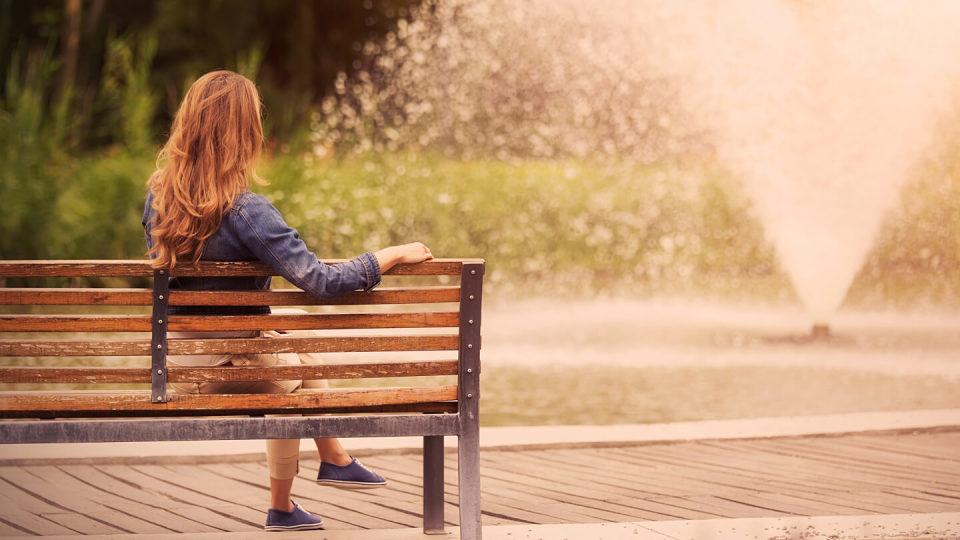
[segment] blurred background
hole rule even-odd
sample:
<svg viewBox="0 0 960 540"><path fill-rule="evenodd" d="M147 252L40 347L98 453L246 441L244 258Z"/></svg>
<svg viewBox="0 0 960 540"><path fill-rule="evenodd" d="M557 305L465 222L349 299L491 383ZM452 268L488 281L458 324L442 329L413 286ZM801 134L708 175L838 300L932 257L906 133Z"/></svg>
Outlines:
<svg viewBox="0 0 960 540"><path fill-rule="evenodd" d="M960 406L960 134L957 130L957 9L943 2L912 10L904 3L850 2L826 7L790 0L730 6L708 0L682 9L665 2L606 0L587 7L572 1L312 0L0 0L0 259L143 258L142 210L145 185L179 102L192 81L211 69L234 69L256 81L264 99L267 150L258 172L270 182L261 188L321 258L348 257L390 244L421 240L441 257L482 257L487 259L483 420L485 424L629 423Z"/></svg>

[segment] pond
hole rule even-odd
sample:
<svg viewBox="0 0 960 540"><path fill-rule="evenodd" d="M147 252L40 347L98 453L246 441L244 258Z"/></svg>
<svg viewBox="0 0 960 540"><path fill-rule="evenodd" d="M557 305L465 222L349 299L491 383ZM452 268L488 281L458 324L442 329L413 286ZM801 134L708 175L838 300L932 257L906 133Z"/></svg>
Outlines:
<svg viewBox="0 0 960 540"><path fill-rule="evenodd" d="M804 314L794 308L672 300L601 300L555 302L538 300L491 305L484 322L482 422L489 425L584 424L639 423L960 407L960 331L960 315L947 313L841 312L833 322L830 339L812 341Z"/></svg>

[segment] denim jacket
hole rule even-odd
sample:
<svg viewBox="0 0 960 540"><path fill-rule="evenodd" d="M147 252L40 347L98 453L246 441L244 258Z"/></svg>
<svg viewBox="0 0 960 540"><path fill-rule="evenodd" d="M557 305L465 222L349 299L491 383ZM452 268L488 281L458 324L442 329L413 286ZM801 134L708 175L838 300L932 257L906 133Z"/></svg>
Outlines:
<svg viewBox="0 0 960 540"><path fill-rule="evenodd" d="M299 237L298 232L287 224L277 209L264 197L248 191L238 196L232 207L225 215L218 230L206 241L200 260L221 261L261 261L293 284L319 298L327 298L357 290L370 290L381 282L381 272L376 257L369 251L347 262L330 265L320 262ZM170 288L188 290L265 290L270 288L271 277L170 277ZM170 314L264 314L270 312L269 306L170 306ZM152 246L151 230L154 213L152 206L152 193L148 193L142 221L148 249Z"/></svg>

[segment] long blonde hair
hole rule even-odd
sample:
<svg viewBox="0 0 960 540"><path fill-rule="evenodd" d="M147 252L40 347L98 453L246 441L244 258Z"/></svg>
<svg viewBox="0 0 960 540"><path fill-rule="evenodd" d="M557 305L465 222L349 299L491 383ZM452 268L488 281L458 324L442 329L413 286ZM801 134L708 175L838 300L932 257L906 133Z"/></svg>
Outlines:
<svg viewBox="0 0 960 540"><path fill-rule="evenodd" d="M155 268L173 268L179 258L189 258L195 266L201 257L206 242L218 229L224 216L231 208L237 196L246 190L250 179L259 180L254 170L263 146L263 132L260 114L260 97L255 85L249 79L231 71L214 71L204 75L191 85L176 114L169 138L157 157L158 168L149 179L148 185L153 197L154 220L151 230L153 244L149 252Z"/></svg>

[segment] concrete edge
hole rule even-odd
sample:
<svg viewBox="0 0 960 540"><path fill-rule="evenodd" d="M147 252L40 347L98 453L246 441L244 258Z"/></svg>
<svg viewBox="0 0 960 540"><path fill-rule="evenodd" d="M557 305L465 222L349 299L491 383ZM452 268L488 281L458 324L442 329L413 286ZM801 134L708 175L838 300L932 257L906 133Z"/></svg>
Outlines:
<svg viewBox="0 0 960 540"><path fill-rule="evenodd" d="M552 448L601 448L718 440L837 436L855 434L951 431L960 429L960 409L852 413L848 414L682 422L659 424L633 424L586 426L514 426L481 428L481 446L484 451L529 450ZM9 465L110 463L116 464L165 463L185 464L257 461L263 458L263 442L254 441L197 441L173 442L0 445L0 464ZM418 453L423 445L420 437L354 439L346 444L352 454L359 456ZM451 452L456 445L457 437L446 437L446 445ZM303 459L312 459L316 454L309 450L302 452ZM300 448L312 448L312 441L304 440Z"/></svg>
<svg viewBox="0 0 960 540"><path fill-rule="evenodd" d="M701 540L707 538L737 539L742 538L767 538L775 540L814 540L910 538L914 539L955 538L960 534L960 512L919 514L773 517L609 523L483 526L483 535L488 540L553 540L577 538L589 538L593 540ZM419 528L393 529L309 531L283 533L285 539L317 539L321 533L324 540L383 540L448 539L459 538L459 527L450 527L444 535L424 535ZM241 540L263 538L264 532L258 531L230 533L150 534L136 535L141 540L179 540L185 538L207 539L226 538ZM86 538L101 540L117 540L129 537L122 535L94 535ZM47 537L53 540L68 540L76 536Z"/></svg>

